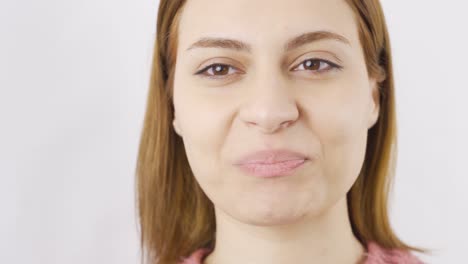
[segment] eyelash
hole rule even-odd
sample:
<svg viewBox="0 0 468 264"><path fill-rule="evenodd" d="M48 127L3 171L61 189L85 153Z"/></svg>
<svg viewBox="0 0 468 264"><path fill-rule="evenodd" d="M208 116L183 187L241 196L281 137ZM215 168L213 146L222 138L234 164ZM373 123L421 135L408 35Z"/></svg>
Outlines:
<svg viewBox="0 0 468 264"><path fill-rule="evenodd" d="M317 70L311 72L317 72L319 73L314 73L314 75L327 73L328 72L334 70L340 70L344 67L341 66L324 59L311 58L303 61L295 67L294 68L294 69L300 66L309 61L322 63L322 62L329 65L328 69L319 71ZM220 66L232 68L236 68L228 64L216 63L213 64L209 65L204 68L201 70L195 73L195 75L201 75L208 78L213 79L225 79L225 76L229 76L228 74L224 75L210 75L206 74L207 70L212 69L216 66ZM292 71L296 71L298 70L294 70Z"/></svg>

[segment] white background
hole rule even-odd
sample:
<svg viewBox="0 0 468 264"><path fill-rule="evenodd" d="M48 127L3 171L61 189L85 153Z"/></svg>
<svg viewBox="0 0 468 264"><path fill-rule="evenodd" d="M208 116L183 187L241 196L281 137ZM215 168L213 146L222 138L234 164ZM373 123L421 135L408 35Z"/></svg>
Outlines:
<svg viewBox="0 0 468 264"><path fill-rule="evenodd" d="M58 1L0 0L0 263L139 263L138 237L134 201L134 171L138 142L143 119L156 23L158 1L102 0ZM391 208L391 217L398 235L410 244L437 249L433 256L421 257L429 263L468 263L466 252L468 248L468 170L466 166L468 95L466 82L468 54L466 2L455 0L440 1L418 0L383 0L393 48L399 128L399 161Z"/></svg>

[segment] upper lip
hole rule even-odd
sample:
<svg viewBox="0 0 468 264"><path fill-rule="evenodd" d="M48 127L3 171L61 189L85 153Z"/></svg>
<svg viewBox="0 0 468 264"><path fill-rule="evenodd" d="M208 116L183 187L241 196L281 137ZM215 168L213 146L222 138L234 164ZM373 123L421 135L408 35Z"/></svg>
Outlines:
<svg viewBox="0 0 468 264"><path fill-rule="evenodd" d="M238 160L235 164L237 165L257 163L260 164L269 164L287 161L292 160L306 160L310 159L306 155L299 152L286 149L277 149L273 150L271 149L269 150L263 150L247 154L247 155Z"/></svg>

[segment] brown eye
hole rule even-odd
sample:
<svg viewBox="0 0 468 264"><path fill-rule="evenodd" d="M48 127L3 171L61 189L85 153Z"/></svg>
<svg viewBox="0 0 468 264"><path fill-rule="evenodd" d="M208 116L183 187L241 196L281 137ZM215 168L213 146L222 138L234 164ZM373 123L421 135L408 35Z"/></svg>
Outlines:
<svg viewBox="0 0 468 264"><path fill-rule="evenodd" d="M304 66L306 67L303 67L307 70L316 70L320 69L320 66L321 62L316 60L308 60L304 62Z"/></svg>
<svg viewBox="0 0 468 264"><path fill-rule="evenodd" d="M216 65L213 67L215 75L222 75L226 74L229 70L229 69L230 68L225 65L218 64L220 65Z"/></svg>
<svg viewBox="0 0 468 264"><path fill-rule="evenodd" d="M205 75L212 78L216 78L216 76L224 76L228 75L230 69L234 69L232 66L224 64L211 64L195 74L200 74Z"/></svg>
<svg viewBox="0 0 468 264"><path fill-rule="evenodd" d="M317 72L315 73L327 72L336 68L337 69L341 69L342 67L335 64L326 60L318 59L308 59L299 64L297 68L303 68L297 70L303 70L301 69L308 71ZM299 67L302 66L304 67Z"/></svg>

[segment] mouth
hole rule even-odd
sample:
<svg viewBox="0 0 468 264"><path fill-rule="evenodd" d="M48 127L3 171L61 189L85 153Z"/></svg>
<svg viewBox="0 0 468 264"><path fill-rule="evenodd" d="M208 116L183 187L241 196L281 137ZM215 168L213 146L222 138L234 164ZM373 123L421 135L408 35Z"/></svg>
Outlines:
<svg viewBox="0 0 468 264"><path fill-rule="evenodd" d="M291 175L308 161L311 159L308 156L301 152L290 149L266 149L249 153L233 164L249 175L263 178L267 178Z"/></svg>
<svg viewBox="0 0 468 264"><path fill-rule="evenodd" d="M235 165L247 174L257 177L264 178L268 178L284 176L289 176L293 174L299 168L305 164L309 160L305 159L290 159L292 160L287 160L275 162L266 163L262 162L258 162L239 164Z"/></svg>

